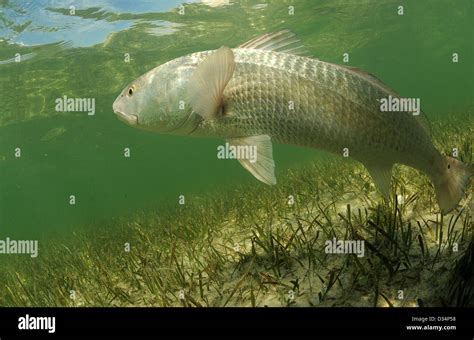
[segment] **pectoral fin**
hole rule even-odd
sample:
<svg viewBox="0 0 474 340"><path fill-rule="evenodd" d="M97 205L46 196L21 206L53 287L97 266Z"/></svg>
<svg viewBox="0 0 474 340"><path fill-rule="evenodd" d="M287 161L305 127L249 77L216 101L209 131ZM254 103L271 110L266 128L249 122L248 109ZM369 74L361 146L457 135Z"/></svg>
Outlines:
<svg viewBox="0 0 474 340"><path fill-rule="evenodd" d="M388 164L364 163L364 165L370 174L375 183L376 186L385 199L388 200L389 198L390 192L391 176L393 163Z"/></svg>
<svg viewBox="0 0 474 340"><path fill-rule="evenodd" d="M191 77L189 82L188 89L189 102L194 111L204 118L209 119L217 117L223 104L223 93L226 86L233 74L235 68L234 55L230 48L223 46L214 52L198 65Z"/></svg>
<svg viewBox="0 0 474 340"><path fill-rule="evenodd" d="M267 135L260 135L256 136L239 138L233 138L228 140L229 145L237 146L255 147L256 153L256 158L252 159L242 158L238 159L242 166L250 172L255 177L262 182L271 185L276 184L276 179L274 171L275 167L275 164L273 159L271 138Z"/></svg>

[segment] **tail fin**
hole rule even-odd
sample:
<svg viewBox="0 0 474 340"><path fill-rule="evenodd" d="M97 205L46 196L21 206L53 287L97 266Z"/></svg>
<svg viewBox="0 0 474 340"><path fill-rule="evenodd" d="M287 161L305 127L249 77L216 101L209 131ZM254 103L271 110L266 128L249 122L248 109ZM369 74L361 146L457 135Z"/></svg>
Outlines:
<svg viewBox="0 0 474 340"><path fill-rule="evenodd" d="M440 175L433 179L437 197L438 204L443 214L447 214L455 208L463 196L467 184L469 179L474 173L473 167L465 164L451 157L444 157L443 162L444 164L442 172Z"/></svg>

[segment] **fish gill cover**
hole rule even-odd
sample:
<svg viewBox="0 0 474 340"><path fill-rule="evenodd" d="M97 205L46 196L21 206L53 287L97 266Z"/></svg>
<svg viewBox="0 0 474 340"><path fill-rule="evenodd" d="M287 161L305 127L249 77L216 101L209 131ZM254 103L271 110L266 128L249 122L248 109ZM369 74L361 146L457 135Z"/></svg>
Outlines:
<svg viewBox="0 0 474 340"><path fill-rule="evenodd" d="M473 226L472 175L474 126L473 97L472 1L418 1L288 1L274 2L240 1L4 1L0 1L0 306L374 306L379 307L474 306L474 279L472 275Z"/></svg>

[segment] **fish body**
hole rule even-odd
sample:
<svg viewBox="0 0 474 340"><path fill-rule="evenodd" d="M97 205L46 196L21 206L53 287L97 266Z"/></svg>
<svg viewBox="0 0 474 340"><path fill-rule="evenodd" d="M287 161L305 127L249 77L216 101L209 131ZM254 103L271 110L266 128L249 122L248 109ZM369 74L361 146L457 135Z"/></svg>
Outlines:
<svg viewBox="0 0 474 340"><path fill-rule="evenodd" d="M437 189L438 201L443 212L452 211L462 196L467 180L472 174L472 169L454 159L442 156L432 144L428 123L421 112L382 111L380 101L389 96L399 97L396 93L376 78L362 71L322 61L293 53L288 46L295 43L292 35L284 31L254 39L238 48L199 52L175 59L150 71L125 88L114 104L114 111L127 122L141 128L162 133L220 137L237 146L257 145L260 159L255 165L242 158L240 163L263 183L276 184L271 142L321 149L337 154L349 156L363 163L383 195L388 197L392 165L396 163L405 164L426 173L433 181ZM136 91L138 99L131 100Z"/></svg>
<svg viewBox="0 0 474 340"><path fill-rule="evenodd" d="M429 135L412 114L404 112L380 112L379 99L389 95L386 90L370 80L349 69L306 57L276 52L246 49L233 49L236 65L234 74L223 92L224 109L220 120L200 120L191 134L228 138L268 134L277 143L297 145L325 150L342 155L345 148L349 149L350 156L363 162L372 158L385 159L413 166L424 171L428 169L429 160L439 156L432 143ZM193 55L200 62L209 52Z"/></svg>

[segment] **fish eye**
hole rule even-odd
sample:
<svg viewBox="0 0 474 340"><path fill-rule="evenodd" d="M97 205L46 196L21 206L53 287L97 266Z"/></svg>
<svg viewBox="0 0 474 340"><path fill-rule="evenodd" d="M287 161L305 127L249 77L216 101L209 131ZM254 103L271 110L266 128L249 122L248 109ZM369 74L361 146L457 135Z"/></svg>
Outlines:
<svg viewBox="0 0 474 340"><path fill-rule="evenodd" d="M132 96L134 92L135 88L135 86L133 86L129 88L128 93L129 96Z"/></svg>

